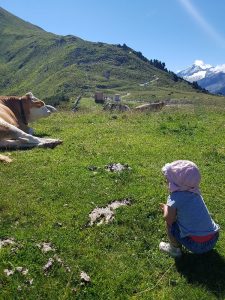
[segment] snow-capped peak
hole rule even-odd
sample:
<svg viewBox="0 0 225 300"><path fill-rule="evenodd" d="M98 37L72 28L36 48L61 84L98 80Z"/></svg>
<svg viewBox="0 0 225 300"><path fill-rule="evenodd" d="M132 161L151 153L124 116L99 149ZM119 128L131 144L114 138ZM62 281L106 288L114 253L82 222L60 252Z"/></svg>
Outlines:
<svg viewBox="0 0 225 300"><path fill-rule="evenodd" d="M213 68L213 71L216 73L221 72L225 73L225 64L221 64L223 65L217 65L217 66Z"/></svg>
<svg viewBox="0 0 225 300"><path fill-rule="evenodd" d="M191 82L200 80L201 79L205 77L207 72L212 68L212 66L208 64L206 64L201 60L195 60L193 64L191 66L184 70L177 73L178 75Z"/></svg>
<svg viewBox="0 0 225 300"><path fill-rule="evenodd" d="M209 64L205 64L202 60L195 60L193 65L200 67L202 69L207 69L213 67Z"/></svg>
<svg viewBox="0 0 225 300"><path fill-rule="evenodd" d="M202 60L195 60L192 66L191 66L184 70L177 73L177 75L185 79L190 82L197 81L200 86L205 89L212 93L225 95L225 64L218 65L215 67L209 64L205 64Z"/></svg>

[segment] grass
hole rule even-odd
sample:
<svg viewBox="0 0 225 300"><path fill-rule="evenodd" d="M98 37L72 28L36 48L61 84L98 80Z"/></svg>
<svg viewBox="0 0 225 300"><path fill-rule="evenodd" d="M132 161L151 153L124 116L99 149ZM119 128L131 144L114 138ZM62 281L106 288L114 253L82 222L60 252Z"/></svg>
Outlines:
<svg viewBox="0 0 225 300"><path fill-rule="evenodd" d="M108 113L101 111L97 105L90 107L86 98L79 112L73 113L63 110L47 119L41 120L34 125L37 135L45 135L62 139L64 144L54 149L35 149L28 151L12 151L13 164L1 165L0 187L1 191L0 212L0 238L13 237L17 245L4 247L0 251L0 299L170 299L225 299L225 273L224 226L224 200L225 188L224 183L225 161L224 135L225 127L224 119L225 115L224 104L217 107L202 105L194 105L175 107L167 107L160 112L147 114L131 113ZM161 240L166 238L163 221L158 203L166 201L167 191L161 171L163 164L177 159L188 159L196 162L201 171L202 177L201 189L206 203L215 220L221 227L220 239L214 251L201 256L186 253L182 259L176 262L159 251L157 246ZM132 205L116 210L115 220L107 225L87 227L89 213L97 206L102 207L116 199L132 198ZM114 162L127 163L133 170L118 174L106 172L105 165ZM46 275L42 268L55 253L70 267L71 273L57 261ZM18 273L8 277L4 274L3 270L17 267L22 266L29 269L28 275L24 276ZM57 251L43 254L36 244L50 241ZM80 271L85 271L91 278L90 284L81 284ZM98 166L97 172L88 170L88 166ZM32 285L28 284L30 279L34 279Z"/></svg>

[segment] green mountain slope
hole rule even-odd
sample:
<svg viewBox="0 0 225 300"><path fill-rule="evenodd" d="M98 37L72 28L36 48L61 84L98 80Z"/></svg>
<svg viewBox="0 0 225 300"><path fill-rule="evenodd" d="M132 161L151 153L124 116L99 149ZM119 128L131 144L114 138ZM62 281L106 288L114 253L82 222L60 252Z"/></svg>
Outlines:
<svg viewBox="0 0 225 300"><path fill-rule="evenodd" d="M173 73L154 67L153 63L145 58L140 52L137 52L125 45L111 45L104 43L95 43L86 41L74 36L61 36L49 33L40 28L22 20L16 17L0 7L0 94L21 94L30 90L34 93L48 102L55 103L59 101L68 100L80 93L93 94L96 90L102 90L108 93L122 92L120 93L139 92L148 97L149 92L161 89L166 89L166 93L177 90L186 91L193 91L193 86L178 77ZM143 92L143 82L145 87Z"/></svg>

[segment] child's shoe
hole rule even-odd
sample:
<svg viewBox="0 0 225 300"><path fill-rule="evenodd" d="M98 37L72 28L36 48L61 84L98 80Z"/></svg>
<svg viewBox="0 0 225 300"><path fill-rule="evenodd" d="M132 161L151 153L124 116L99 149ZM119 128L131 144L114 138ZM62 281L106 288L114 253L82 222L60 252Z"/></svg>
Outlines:
<svg viewBox="0 0 225 300"><path fill-rule="evenodd" d="M175 258L180 257L181 257L182 253L180 248L177 248L173 246L169 243L164 242L160 242L159 247L160 250L167 253L171 256Z"/></svg>

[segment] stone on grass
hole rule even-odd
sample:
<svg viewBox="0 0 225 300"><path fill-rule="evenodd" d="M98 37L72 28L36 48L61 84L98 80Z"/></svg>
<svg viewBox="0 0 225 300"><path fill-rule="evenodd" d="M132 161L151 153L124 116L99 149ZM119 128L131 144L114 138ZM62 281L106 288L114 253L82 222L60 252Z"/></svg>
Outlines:
<svg viewBox="0 0 225 300"><path fill-rule="evenodd" d="M49 258L48 262L44 265L43 269L46 274L52 267L54 260L53 258Z"/></svg>
<svg viewBox="0 0 225 300"><path fill-rule="evenodd" d="M130 168L128 164L114 163L112 163L105 166L105 167L108 172L121 172L127 170L131 170L131 166Z"/></svg>
<svg viewBox="0 0 225 300"><path fill-rule="evenodd" d="M108 224L108 223L113 221L114 219L115 213L115 209L116 209L122 206L126 206L131 204L131 200L127 198L121 200L117 200L111 203L105 207L96 207L89 215L90 220L89 225L89 226L93 226L94 224L99 225L104 224L102 223Z"/></svg>
<svg viewBox="0 0 225 300"><path fill-rule="evenodd" d="M85 283L89 283L91 281L90 277L86 272L82 271L81 270L80 277L82 282Z"/></svg>
<svg viewBox="0 0 225 300"><path fill-rule="evenodd" d="M12 238L8 238L6 239L0 239L0 249L3 247L11 245L14 245L15 243L14 239Z"/></svg>
<svg viewBox="0 0 225 300"><path fill-rule="evenodd" d="M42 249L40 250L44 253L46 253L50 251L55 251L55 247L54 249L52 245L50 242L43 242L36 245L39 247L37 248Z"/></svg>
<svg viewBox="0 0 225 300"><path fill-rule="evenodd" d="M21 267L16 267L15 270L23 275L27 275L28 273L29 272L27 268Z"/></svg>
<svg viewBox="0 0 225 300"><path fill-rule="evenodd" d="M6 276L10 276L14 274L15 271L11 269L4 269L4 273Z"/></svg>

